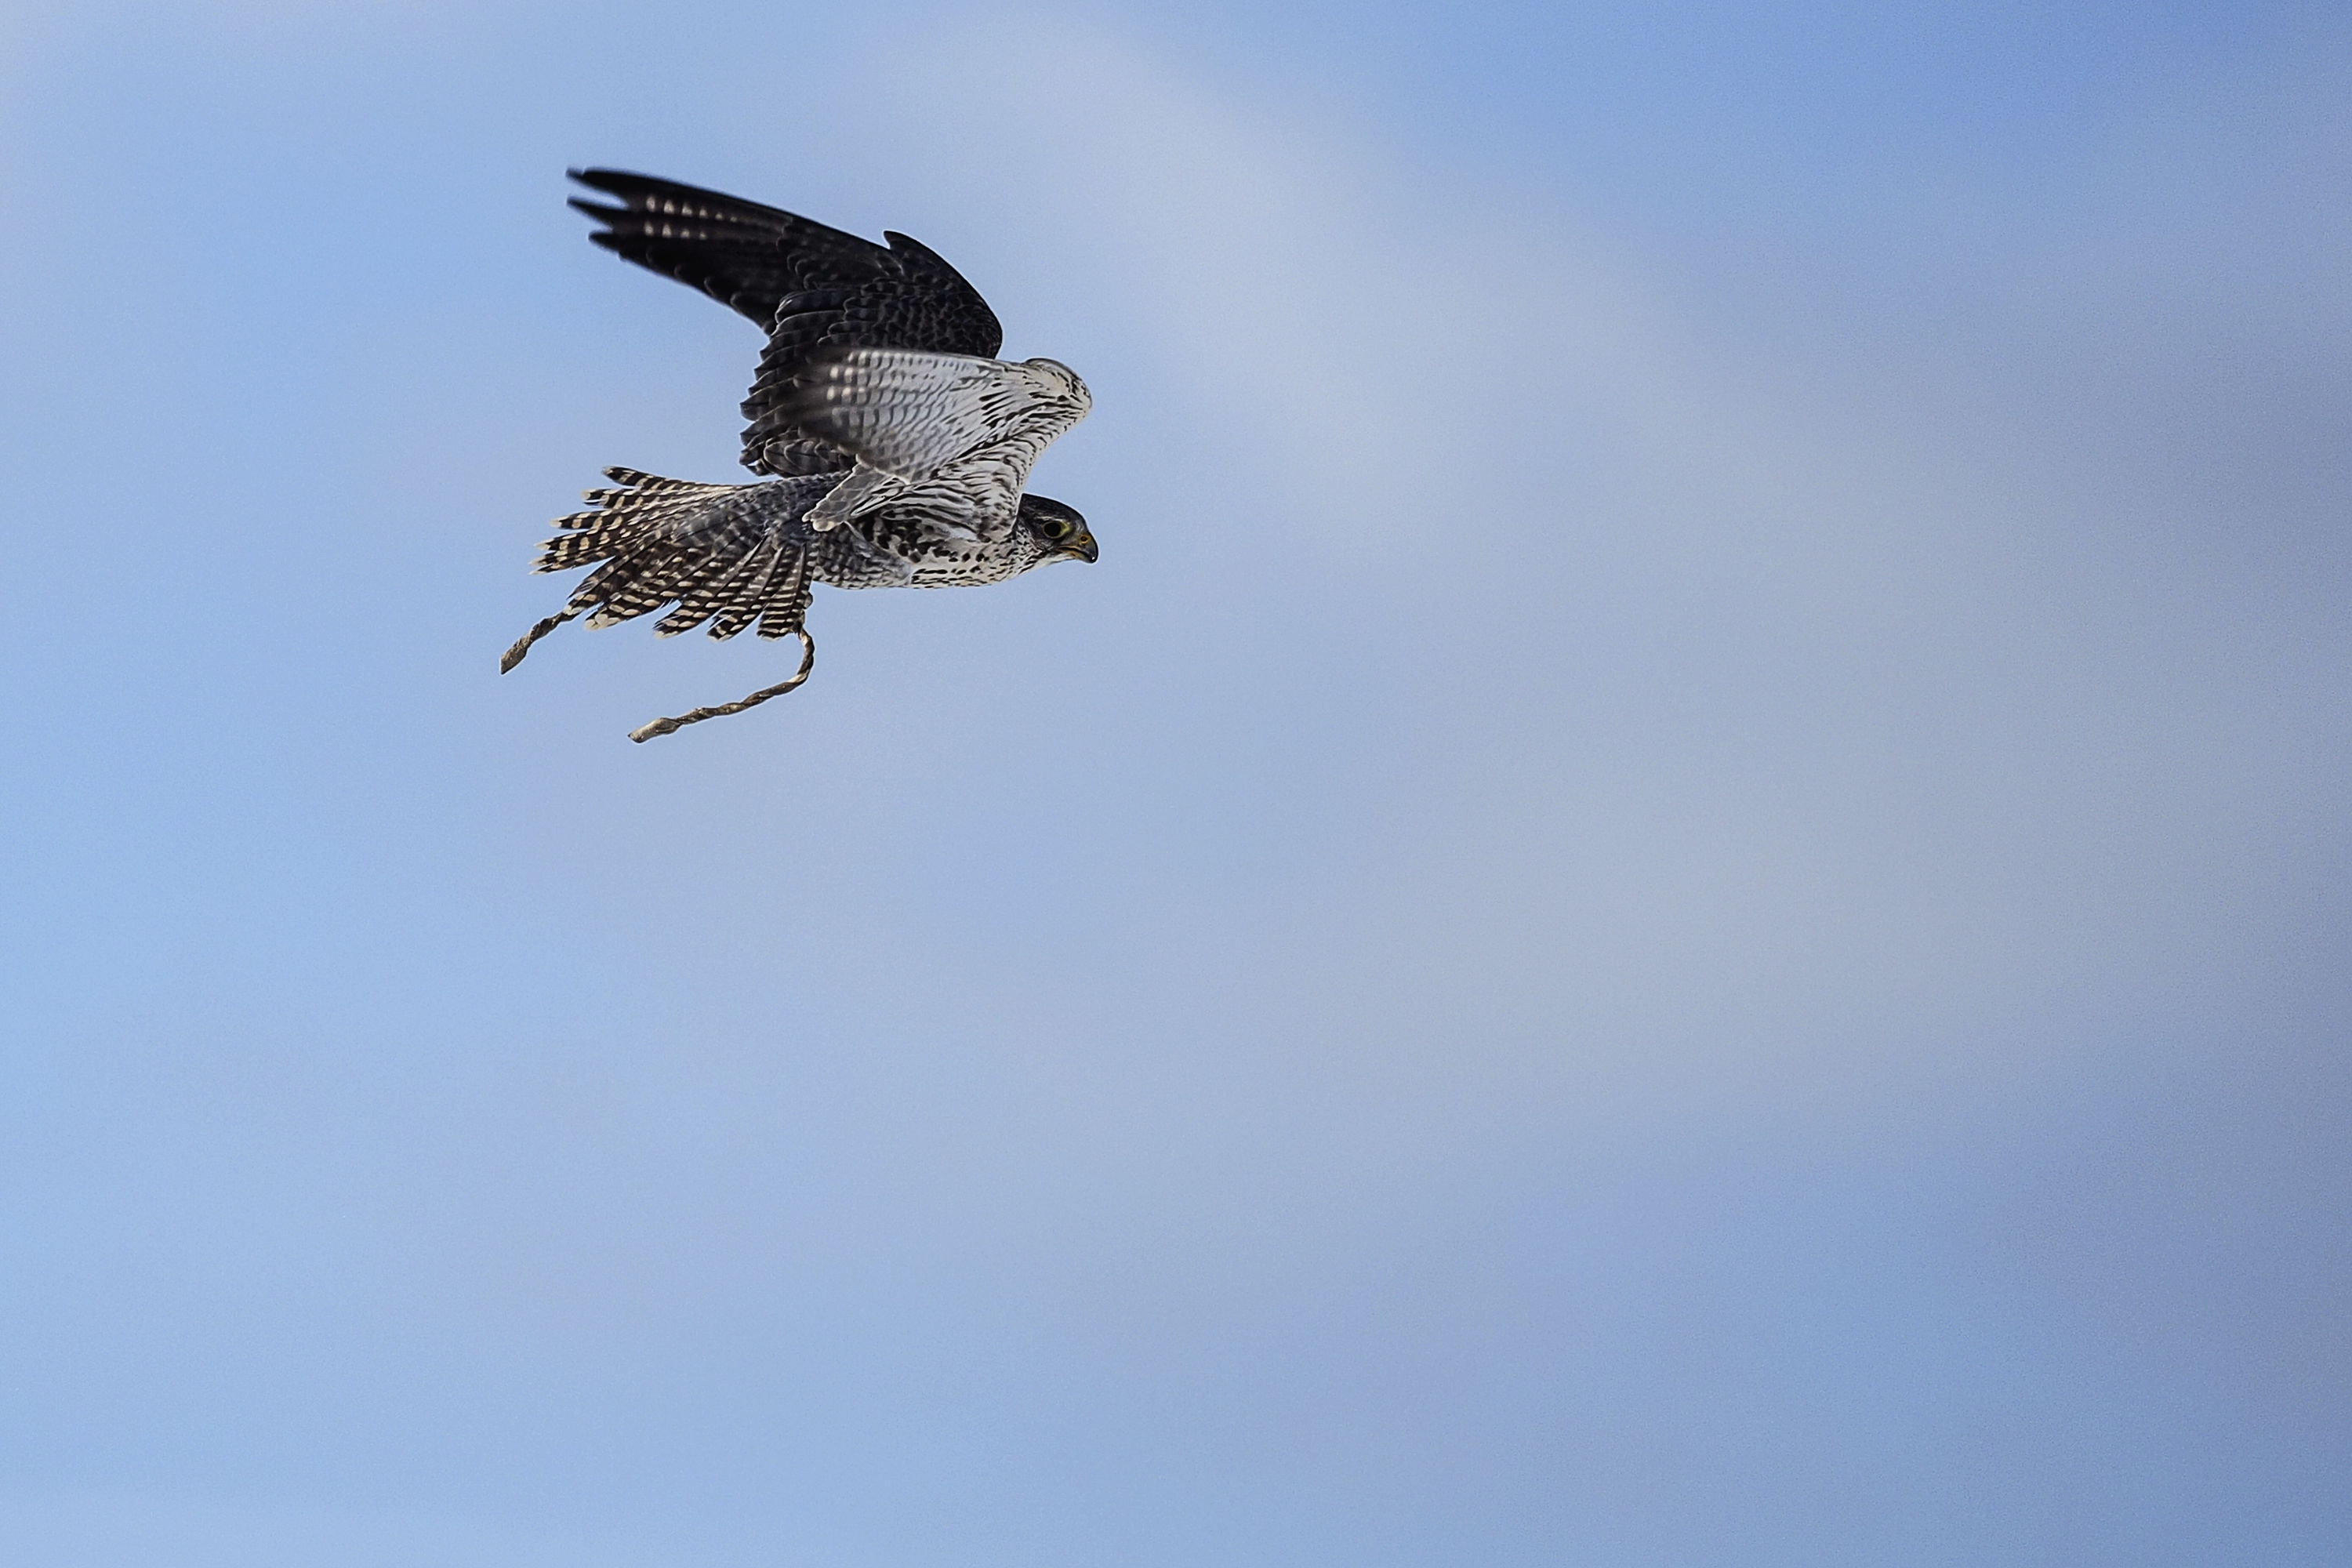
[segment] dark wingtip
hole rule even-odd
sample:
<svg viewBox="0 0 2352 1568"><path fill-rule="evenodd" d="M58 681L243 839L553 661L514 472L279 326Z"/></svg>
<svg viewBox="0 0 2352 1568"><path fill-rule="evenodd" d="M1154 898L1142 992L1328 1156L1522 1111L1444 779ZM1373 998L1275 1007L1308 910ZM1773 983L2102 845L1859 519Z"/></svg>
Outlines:
<svg viewBox="0 0 2352 1568"><path fill-rule="evenodd" d="M633 216L627 209L604 205L573 196L566 204L601 226L592 231L588 237L594 243L609 249L617 248L622 237L621 231Z"/></svg>

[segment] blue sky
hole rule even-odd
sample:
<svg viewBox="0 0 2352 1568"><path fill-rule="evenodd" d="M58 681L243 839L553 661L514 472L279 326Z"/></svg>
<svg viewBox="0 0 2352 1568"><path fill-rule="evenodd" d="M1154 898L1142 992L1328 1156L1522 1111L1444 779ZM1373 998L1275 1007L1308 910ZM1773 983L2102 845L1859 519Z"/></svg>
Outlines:
<svg viewBox="0 0 2352 1568"><path fill-rule="evenodd" d="M2347 784L2352 29L2325 6L1287 8L1284 10L256 4L17 8L0 21L0 268L12 740L1 753L0 1540L16 1561L82 1565L2336 1563L2352 1551ZM630 727L777 678L775 648L568 628L503 679L497 654L563 592L525 570L541 529L609 463L725 479L757 334L719 308L592 250L560 175L590 162L650 170L938 247L992 299L1013 353L1075 364L1097 403L1036 478L1089 515L1104 555L981 593L820 595L816 679L782 703L638 748Z"/></svg>

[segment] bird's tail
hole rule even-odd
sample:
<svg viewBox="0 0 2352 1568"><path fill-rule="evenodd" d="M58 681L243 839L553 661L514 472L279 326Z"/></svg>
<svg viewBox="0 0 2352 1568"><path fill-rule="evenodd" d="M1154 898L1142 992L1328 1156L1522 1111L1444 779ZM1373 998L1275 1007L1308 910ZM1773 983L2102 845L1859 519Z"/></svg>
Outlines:
<svg viewBox="0 0 2352 1568"><path fill-rule="evenodd" d="M506 652L501 672L519 664L537 639L583 614L593 629L677 605L656 626L658 635L674 636L709 621L712 637L730 638L758 621L760 636L775 638L800 634L810 599L805 531L796 525L824 487L793 480L749 485L704 484L612 467L604 471L614 487L586 491L587 509L555 521L559 532L542 546L534 569L551 573L603 563L573 590L562 610L542 620Z"/></svg>
<svg viewBox="0 0 2352 1568"><path fill-rule="evenodd" d="M712 637L730 638L756 622L761 637L798 637L804 651L794 677L734 702L648 723L631 734L640 742L701 720L737 712L798 687L811 673L814 648L803 625L810 600L810 550L804 514L838 476L785 479L750 485L703 484L613 467L604 470L614 488L585 491L587 509L555 521L559 532L542 546L535 569L550 573L602 563L576 587L560 612L543 618L506 651L500 673L515 668L539 639L583 613L591 628L613 625L676 604L656 627L658 635L674 636L707 622Z"/></svg>

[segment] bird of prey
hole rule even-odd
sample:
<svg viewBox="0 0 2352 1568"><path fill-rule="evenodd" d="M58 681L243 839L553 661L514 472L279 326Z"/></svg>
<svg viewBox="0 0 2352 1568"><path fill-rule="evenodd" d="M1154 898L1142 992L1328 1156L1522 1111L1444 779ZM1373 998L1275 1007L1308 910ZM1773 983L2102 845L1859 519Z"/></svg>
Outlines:
<svg viewBox="0 0 2352 1568"><path fill-rule="evenodd" d="M698 484L615 467L605 470L612 488L586 491L587 510L559 519L535 565L545 573L603 563L505 655L500 670L511 670L539 638L582 614L597 628L675 605L656 626L666 637L706 624L710 637L727 639L755 624L761 637L797 637L803 655L793 677L736 701L652 721L631 733L639 742L703 719L738 712L800 686L814 668L814 644L804 625L813 585L943 587L996 583L1053 560L1097 560L1097 543L1074 508L1024 491L1029 469L1047 445L1087 416L1091 397L1078 375L1054 360L1001 361L1002 327L985 301L949 263L917 240L890 231L883 247L778 209L651 176L593 168L570 176L618 205L574 197L570 204L601 225L590 239L625 259L692 286L750 319L769 336L744 412L741 462L766 480L750 484Z"/></svg>

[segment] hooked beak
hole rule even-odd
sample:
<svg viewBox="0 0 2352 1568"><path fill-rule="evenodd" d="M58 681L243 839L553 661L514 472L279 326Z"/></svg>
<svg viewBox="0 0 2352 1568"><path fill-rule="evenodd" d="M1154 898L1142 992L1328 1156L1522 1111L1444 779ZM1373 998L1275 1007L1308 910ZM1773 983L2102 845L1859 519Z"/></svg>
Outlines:
<svg viewBox="0 0 2352 1568"><path fill-rule="evenodd" d="M1082 560L1090 563L1098 561L1098 550L1096 541L1090 532L1081 532L1079 536L1063 544L1055 552L1055 558L1067 558Z"/></svg>

